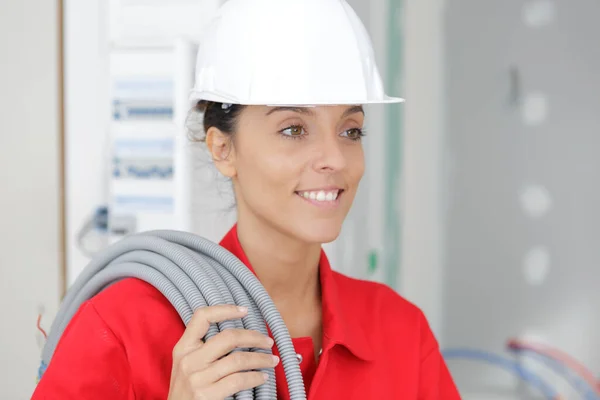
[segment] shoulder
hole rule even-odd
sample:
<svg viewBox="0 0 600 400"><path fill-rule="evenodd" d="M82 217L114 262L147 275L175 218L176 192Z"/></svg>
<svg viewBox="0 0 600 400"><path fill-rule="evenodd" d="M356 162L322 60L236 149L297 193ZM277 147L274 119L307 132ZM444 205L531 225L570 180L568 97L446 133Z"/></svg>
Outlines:
<svg viewBox="0 0 600 400"><path fill-rule="evenodd" d="M334 271L334 277L341 302L345 304L344 308L349 310L361 320L360 324L364 324L370 327L369 331L389 335L420 341L423 337L431 335L428 321L420 308L402 296L385 284L352 278Z"/></svg>
<svg viewBox="0 0 600 400"><path fill-rule="evenodd" d="M372 346L381 355L403 353L408 360L412 359L412 366L425 356L439 349L438 342L431 329L428 320L420 308L400 295L387 285L375 282L356 279L334 272L334 277L338 290L338 294L348 319L352 319L354 324L364 332Z"/></svg>
<svg viewBox="0 0 600 400"><path fill-rule="evenodd" d="M142 280L134 278L127 278L118 281L101 291L91 299L95 306L100 308L110 306L117 304L121 306L128 305L142 301L156 301L160 302L167 301L158 289Z"/></svg>
<svg viewBox="0 0 600 400"><path fill-rule="evenodd" d="M164 334L164 327L170 327L175 338L183 332L184 326L176 310L162 293L153 286L141 280L134 278L126 278L111 285L89 300L94 307L98 314L120 339L126 341L140 335Z"/></svg>
<svg viewBox="0 0 600 400"><path fill-rule="evenodd" d="M141 280L134 278L126 278L115 283L106 288L90 299L90 301L100 313L120 311L121 312L128 310L140 308L161 308L169 304L168 300L164 297L160 291L151 285Z"/></svg>
<svg viewBox="0 0 600 400"><path fill-rule="evenodd" d="M414 319L421 318L422 314L421 310L415 305L400 295L390 287L381 283L353 278L337 272L333 272L334 278L342 301L350 302L360 309L366 309L372 311L377 310L384 314L389 314L395 316L403 316L403 318Z"/></svg>

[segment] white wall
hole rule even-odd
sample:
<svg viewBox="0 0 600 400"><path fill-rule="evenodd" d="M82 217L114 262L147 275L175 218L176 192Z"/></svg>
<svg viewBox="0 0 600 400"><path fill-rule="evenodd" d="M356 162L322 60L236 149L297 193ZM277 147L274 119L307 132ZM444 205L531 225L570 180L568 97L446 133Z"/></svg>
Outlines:
<svg viewBox="0 0 600 400"><path fill-rule="evenodd" d="M443 84L443 24L444 0L405 0L404 33L406 41L404 45L405 79L405 120L403 144L402 231L401 239L402 257L398 286L401 294L421 307L428 318L434 332L439 333L442 325L443 239L442 235L443 213L443 168L442 161L444 133Z"/></svg>
<svg viewBox="0 0 600 400"><path fill-rule="evenodd" d="M35 385L42 341L36 327L38 309L42 304L46 311L42 324L47 330L57 307L59 296L60 231L59 172L59 119L58 54L59 46L57 1L38 0L0 1L0 46L2 53L0 64L0 185L0 220L2 224L0 231L0 346L0 398L20 400L29 398Z"/></svg>
<svg viewBox="0 0 600 400"><path fill-rule="evenodd" d="M110 117L108 40L106 2L101 0L65 0L64 22L65 26L65 120L67 200L67 249L68 281L70 285L90 260L76 247L76 234L96 207L107 201L107 185L106 170L108 166L106 150L108 146L108 122Z"/></svg>

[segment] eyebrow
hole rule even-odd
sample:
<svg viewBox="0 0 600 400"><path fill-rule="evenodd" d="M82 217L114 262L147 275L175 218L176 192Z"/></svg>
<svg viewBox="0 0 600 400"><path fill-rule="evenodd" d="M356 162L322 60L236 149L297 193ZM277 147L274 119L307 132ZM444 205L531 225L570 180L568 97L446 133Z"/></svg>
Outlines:
<svg viewBox="0 0 600 400"><path fill-rule="evenodd" d="M362 105L356 105L358 106L353 106L349 108L342 114L342 118L348 117L349 116L355 113L359 113L359 112L365 115L365 112Z"/></svg>
<svg viewBox="0 0 600 400"><path fill-rule="evenodd" d="M279 107L275 107L270 110L265 114L268 116L275 112L290 111L299 113L307 115L315 115L311 108L307 107L299 107L281 106ZM353 106L345 110L343 114L342 113L342 118L348 117L349 115L360 112L364 115L365 113L362 105L356 105L358 106Z"/></svg>
<svg viewBox="0 0 600 400"><path fill-rule="evenodd" d="M290 111L300 113L302 114L313 115L314 113L310 108L306 107L298 107L282 106L278 106L280 107L275 107L270 110L266 113L267 116L270 115L275 112Z"/></svg>

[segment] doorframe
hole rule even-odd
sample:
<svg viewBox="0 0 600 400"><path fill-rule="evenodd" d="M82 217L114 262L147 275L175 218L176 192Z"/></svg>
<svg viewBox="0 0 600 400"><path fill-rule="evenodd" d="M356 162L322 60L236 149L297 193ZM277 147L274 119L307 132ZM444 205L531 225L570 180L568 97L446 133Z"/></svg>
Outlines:
<svg viewBox="0 0 600 400"><path fill-rule="evenodd" d="M64 56L64 0L57 0L58 36L58 75L57 79L58 85L58 136L59 168L59 208L58 212L59 218L59 289L59 294L61 301L66 293L67 287L67 264L66 209L66 164L65 159L66 155L65 140L65 106L64 83L65 79Z"/></svg>

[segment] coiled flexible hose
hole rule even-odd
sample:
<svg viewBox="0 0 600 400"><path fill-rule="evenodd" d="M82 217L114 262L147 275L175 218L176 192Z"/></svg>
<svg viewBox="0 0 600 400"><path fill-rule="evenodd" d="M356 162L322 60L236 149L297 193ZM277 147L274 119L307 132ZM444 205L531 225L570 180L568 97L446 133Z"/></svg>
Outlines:
<svg viewBox="0 0 600 400"><path fill-rule="evenodd" d="M232 304L248 307L248 314L240 320L228 321L217 324L212 324L204 340L208 339L225 329L240 328L255 330L267 335L267 325L271 331L281 357L291 400L306 399L304 383L290 335L276 307L259 281L243 263L227 250L215 243L190 233L175 231L162 230L130 235L98 254L82 272L67 293L52 326L42 353L42 372L49 363L61 336L67 325L82 303L117 281L129 277L138 278L154 286L171 302L187 326L195 310L202 307L224 304ZM232 399L250 399L273 400L277 399L274 368L264 371L269 374L269 381L255 389L237 393ZM256 349L236 349L240 350L270 353L270 350Z"/></svg>

